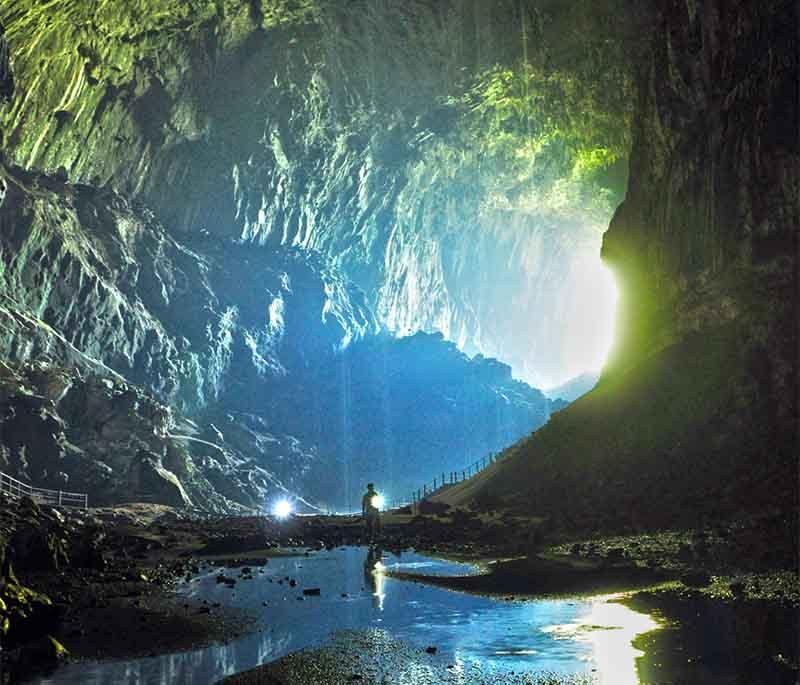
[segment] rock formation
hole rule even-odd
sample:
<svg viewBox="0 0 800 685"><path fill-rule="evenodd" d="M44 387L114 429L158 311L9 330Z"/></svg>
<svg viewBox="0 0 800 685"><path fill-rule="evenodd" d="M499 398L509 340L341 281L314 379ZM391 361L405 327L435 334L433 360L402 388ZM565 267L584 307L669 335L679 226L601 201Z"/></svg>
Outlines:
<svg viewBox="0 0 800 685"><path fill-rule="evenodd" d="M97 11L79 2L68 2L44 18L41 10L24 2L5 16L17 80L25 85L0 113L7 154L19 166L66 171L71 182L113 187L126 197L144 202L171 231L232 237L263 245L298 248L321 255L363 290L382 323L395 334L440 331L470 354L478 352L510 362L525 381L563 375L566 330L564 277L598 252L601 236L625 181L608 174L585 193L574 179L571 150L585 147L578 176L593 166L591 160L621 154L627 133L626 67L608 55L607 20L588 31L581 8L561 19L580 46L581 68L602 57L603 65L593 67L607 83L589 85L569 103L573 110L544 112L552 121L584 119L583 141L567 140L558 129L532 130L531 116L517 116L502 104L547 79L538 72L566 42L563 27L551 34L535 3L413 0L347 4L323 0L214 3L170 1L157 16L136 4L118 2ZM537 150L537 165L521 164L514 156L526 145ZM519 83L514 71L524 58L530 73ZM623 110L606 132L609 107ZM575 75L564 69L559 76L567 85ZM553 80L554 102L565 88ZM516 315L520 309L531 312L527 320Z"/></svg>
<svg viewBox="0 0 800 685"><path fill-rule="evenodd" d="M8 191L0 213L0 261L2 265L3 375L2 469L39 486L91 493L95 504L135 499L218 510L265 506L280 491L303 493L307 500L332 506L353 505L365 479L374 478L404 497L430 474L459 468L533 430L549 418L549 403L539 392L512 380L509 368L481 360L471 361L440 338L424 336L398 341L383 333L362 292L317 257L294 250L247 245L208 235L186 235L183 243L171 237L148 210L131 204L116 193L9 166L1 174ZM410 403L425 415L422 424L409 411ZM428 368L418 364L434 357Z"/></svg>
<svg viewBox="0 0 800 685"><path fill-rule="evenodd" d="M597 251L613 208L628 189L602 245L622 289L619 344L598 387L555 418L504 466L480 497L516 492L516 503L582 501L589 517L596 502L618 501L631 520L659 501L666 521L677 511L734 510L748 492L760 507L774 485L782 502L793 495L785 484L796 413L796 287L797 165L796 36L790 29L794 6L775 0L753 7L617 0L572 3L388 0L384 2L167 0L158 14L145 2L108 2L100 9L72 0L51 8L23 1L0 10L0 124L4 162L0 178L0 309L8 416L39 415L56 437L43 450L61 462L92 464L93 478L118 457L103 496L111 499L130 485L173 502L209 502L214 507L260 506L285 487L323 506L350 506L364 476L388 479L401 497L416 472L427 479L508 444L546 422L553 407L539 392L512 380L508 367L474 354L500 358L526 379L563 370L565 278ZM93 400L134 405L129 443L117 452L114 420L108 436L78 419ZM41 464L6 439L5 462L47 479L76 472ZM64 396L54 398L28 378L33 372L66 379Z"/></svg>
<svg viewBox="0 0 800 685"><path fill-rule="evenodd" d="M570 528L694 524L704 519L767 512L783 519L786 532L791 535L797 498L798 334L798 197L800 193L800 150L798 146L797 5L778 1L757 4L659 2L652 23L649 51L640 71L629 189L604 238L603 254L622 286L617 348L596 389L553 418L536 436L512 448L506 462L479 485L478 499L489 502L512 493L518 507L551 512L555 525ZM530 486L524 491L512 485L526 479ZM476 488L461 497L476 497Z"/></svg>
<svg viewBox="0 0 800 685"><path fill-rule="evenodd" d="M611 169L625 149L625 115L618 127L570 143L555 127L533 132L530 119L503 109L504 93L519 100L532 83L548 83L545 68L544 19L533 6L505 0L491 7L465 0L363 3L265 1L222 3L171 1L157 14L145 3L115 2L98 9L73 1L47 11L29 2L1 10L3 197L0 211L1 357L7 361L6 406L28 419L4 424L6 467L38 482L91 488L102 502L128 495L216 508L261 505L284 488L325 506L350 506L365 479L374 478L399 497L435 475L457 469L526 435L548 419L551 404L538 391L512 380L510 368L474 353L500 356L528 379L536 368L561 368L565 273L595 253L620 180L590 162L599 155ZM519 145L538 148L541 164L505 167ZM52 437L33 458L24 443L40 430L37 417L52 427ZM63 377L64 396L50 397L29 376ZM103 405L109 426L84 425L81 411ZM580 95L607 118L596 87ZM625 67L608 71L625 92ZM605 36L599 32L592 42L604 55ZM594 188L593 202L574 199Z"/></svg>

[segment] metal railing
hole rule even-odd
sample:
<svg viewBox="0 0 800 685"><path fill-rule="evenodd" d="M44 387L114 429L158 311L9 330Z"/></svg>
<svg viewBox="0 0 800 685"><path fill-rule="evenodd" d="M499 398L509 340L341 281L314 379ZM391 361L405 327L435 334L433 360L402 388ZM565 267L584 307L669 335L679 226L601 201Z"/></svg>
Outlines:
<svg viewBox="0 0 800 685"><path fill-rule="evenodd" d="M57 506L88 508L88 493L76 493L35 487L18 480L0 471L0 493L12 498L19 498L26 496L37 502Z"/></svg>
<svg viewBox="0 0 800 685"><path fill-rule="evenodd" d="M431 482L427 483L412 493L409 499L404 500L394 500L391 508L398 508L404 506L411 506L412 511L418 512L420 503L424 501L430 496L446 488L469 479L497 461L500 455L496 453L491 453L485 457L477 460L464 469L441 473L441 478L435 476Z"/></svg>

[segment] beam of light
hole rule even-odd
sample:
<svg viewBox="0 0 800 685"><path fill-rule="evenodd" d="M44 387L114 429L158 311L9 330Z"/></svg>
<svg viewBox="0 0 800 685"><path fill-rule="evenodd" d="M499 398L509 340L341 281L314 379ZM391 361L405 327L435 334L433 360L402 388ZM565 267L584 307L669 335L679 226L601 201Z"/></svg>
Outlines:
<svg viewBox="0 0 800 685"><path fill-rule="evenodd" d="M291 516L294 509L293 505L288 499L280 499L272 506L272 512L275 517L279 519L285 519Z"/></svg>
<svg viewBox="0 0 800 685"><path fill-rule="evenodd" d="M371 505L375 508L379 510L383 508L385 504L385 500L383 496L379 494L377 494L371 497Z"/></svg>

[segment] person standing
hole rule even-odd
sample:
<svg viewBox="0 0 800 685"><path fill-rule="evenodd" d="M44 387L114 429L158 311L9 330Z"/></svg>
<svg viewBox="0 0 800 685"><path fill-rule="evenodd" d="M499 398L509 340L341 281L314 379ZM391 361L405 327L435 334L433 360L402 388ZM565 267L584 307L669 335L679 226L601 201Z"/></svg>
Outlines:
<svg viewBox="0 0 800 685"><path fill-rule="evenodd" d="M380 527L379 494L375 491L373 483L368 483L367 490L362 499L362 515L365 521L367 536L371 544L375 537L380 531Z"/></svg>

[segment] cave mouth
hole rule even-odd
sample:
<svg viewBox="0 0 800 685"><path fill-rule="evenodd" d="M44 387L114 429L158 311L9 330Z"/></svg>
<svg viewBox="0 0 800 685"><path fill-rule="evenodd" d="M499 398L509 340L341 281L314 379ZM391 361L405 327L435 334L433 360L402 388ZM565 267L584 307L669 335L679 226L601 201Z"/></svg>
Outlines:
<svg viewBox="0 0 800 685"><path fill-rule="evenodd" d="M318 13L287 28L286 46L305 45L311 36L320 42L319 52L303 53L301 65L293 48L276 69L273 48L264 56L256 49L246 60L245 76L252 77L268 58L275 107L264 111L263 98L243 102L235 117L225 107L213 114L231 145L229 164L215 172L215 184L227 189L223 176L232 175L234 220L223 222L228 232L257 244L293 246L319 255L364 291L380 323L397 336L438 332L468 354L496 358L512 367L514 376L539 388L555 388L581 375L597 376L612 344L616 302L615 285L600 261L601 238L626 190L634 97L632 73L639 47L631 29L642 19L632 12L620 23L620 4L614 0L564 7L531 1L501 0L492 7L457 1L448 8L424 2L344 6L319 2ZM433 34L405 31L409 20L437 28ZM190 214L203 209L203 200L196 200Z"/></svg>
<svg viewBox="0 0 800 685"><path fill-rule="evenodd" d="M175 425L159 431L176 442L130 452L137 489L158 488L169 501L209 501L211 506L263 506L291 492L303 506L354 507L366 481L384 479L398 498L407 498L416 483L451 480L544 425L554 411L592 387L612 343L616 301L615 283L599 259L603 235L627 188L635 55L615 0L566 6L533 0L336 2L308 0L258 12L251 3L203 3L197 21L188 21L183 3L170 3L157 15L115 0L96 12L84 3L67 3L47 21L33 5L0 13L2 70L7 87L0 108L4 155L17 180L0 210L10 212L7 254L44 255L42 259L15 259L1 275L9 293L43 282L41 302L20 298L14 307L43 320L36 341L54 335L176 412ZM103 481L109 492L126 491L125 479L97 464L58 477ZM105 391L77 383L68 403L71 418ZM9 338L14 351L34 349L22 327ZM75 354L51 342L45 345L54 365ZM45 462L25 469L59 485Z"/></svg>
<svg viewBox="0 0 800 685"><path fill-rule="evenodd" d="M552 373L549 378L535 375L526 380L549 391L583 375L599 376L613 346L617 304L619 296L613 273L602 261L598 252L596 257L579 257L565 279L564 286L566 305L561 323L564 327L563 343L563 367Z"/></svg>
<svg viewBox="0 0 800 685"><path fill-rule="evenodd" d="M798 519L798 112L797 1L565 0L0 0L0 622L1 670L63 660L68 647L78 659L111 656L123 642L146 660L109 665L108 675L158 681L168 672L205 682L321 641L335 629L345 629L340 678L325 652L310 653L310 671L340 682L401 675L397 663L442 682L504 675L484 666L501 656L514 679L567 682L637 682L793 682L797 681ZM389 551L414 550L409 564L441 564L423 553L494 561L477 573L434 578L392 575ZM192 603L161 602L178 582ZM107 666L80 660L70 681ZM265 631L252 622L237 609L260 607ZM54 509L70 502L85 509L73 517ZM659 624L669 635L633 637ZM288 661L298 683L316 682ZM156 656L202 643L209 649ZM369 666L371 643L381 666Z"/></svg>

